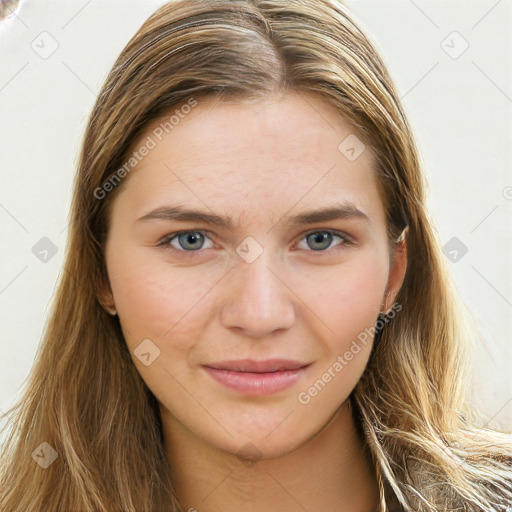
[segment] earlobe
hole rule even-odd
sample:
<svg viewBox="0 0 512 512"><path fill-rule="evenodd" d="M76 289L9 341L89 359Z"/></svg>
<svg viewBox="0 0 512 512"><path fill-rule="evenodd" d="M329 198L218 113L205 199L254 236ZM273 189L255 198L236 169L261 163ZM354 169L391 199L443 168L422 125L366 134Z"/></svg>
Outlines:
<svg viewBox="0 0 512 512"><path fill-rule="evenodd" d="M114 317L117 313L114 303L113 298L110 294L110 299L108 296L102 297L98 296L98 301L105 311Z"/></svg>
<svg viewBox="0 0 512 512"><path fill-rule="evenodd" d="M117 315L117 312L115 308L107 307L105 307L105 309L110 315L115 316Z"/></svg>

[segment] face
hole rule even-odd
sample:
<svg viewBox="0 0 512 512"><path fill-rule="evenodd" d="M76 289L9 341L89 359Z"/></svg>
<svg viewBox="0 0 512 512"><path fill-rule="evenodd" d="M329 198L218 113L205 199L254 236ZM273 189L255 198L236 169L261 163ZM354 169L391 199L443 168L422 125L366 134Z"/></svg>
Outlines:
<svg viewBox="0 0 512 512"><path fill-rule="evenodd" d="M159 120L152 123L134 145L134 150L149 142L148 136L156 143L130 173L113 203L105 255L110 285L107 296L117 310L126 342L139 373L158 400L164 424L201 442L233 454L253 445L263 459L289 452L311 438L327 424L357 384L371 352L371 333L388 291L388 308L401 285L405 264L400 254L391 266L383 206L373 168L375 164L368 146L355 160L350 141L340 144L354 132L333 108L314 97L289 93L250 103L212 105L202 101L162 136Z"/></svg>

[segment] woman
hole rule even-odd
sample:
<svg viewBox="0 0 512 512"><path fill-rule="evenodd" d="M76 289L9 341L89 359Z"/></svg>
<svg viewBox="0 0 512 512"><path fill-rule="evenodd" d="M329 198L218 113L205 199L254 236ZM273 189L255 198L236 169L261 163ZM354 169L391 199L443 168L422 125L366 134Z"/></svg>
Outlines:
<svg viewBox="0 0 512 512"><path fill-rule="evenodd" d="M2 511L166 511L261 510L384 511L505 510L512 501L512 450L509 436L481 428L465 399L469 316L458 300L425 207L424 181L414 140L390 78L375 50L342 5L331 0L276 0L204 1L170 1L151 16L124 49L107 78L88 123L75 184L65 268L28 387L12 413L12 430L4 449Z"/></svg>

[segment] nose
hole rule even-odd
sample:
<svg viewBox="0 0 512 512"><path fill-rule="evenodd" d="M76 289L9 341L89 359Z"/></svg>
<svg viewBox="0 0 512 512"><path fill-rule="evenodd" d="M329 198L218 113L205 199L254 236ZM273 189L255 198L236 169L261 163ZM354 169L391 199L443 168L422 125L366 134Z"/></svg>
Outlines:
<svg viewBox="0 0 512 512"><path fill-rule="evenodd" d="M277 331L288 329L292 326L295 320L295 295L286 284L285 279L279 275L279 265L269 265L269 260L265 251L252 263L241 261L237 262L236 266L229 274L229 279L224 290L226 299L223 305L221 313L221 322L225 328L241 332L250 337L259 338L267 336Z"/></svg>

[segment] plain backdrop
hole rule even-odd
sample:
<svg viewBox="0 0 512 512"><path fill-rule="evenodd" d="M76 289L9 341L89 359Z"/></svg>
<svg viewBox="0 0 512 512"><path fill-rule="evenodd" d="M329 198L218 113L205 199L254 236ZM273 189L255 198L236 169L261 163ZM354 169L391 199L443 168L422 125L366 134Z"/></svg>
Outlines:
<svg viewBox="0 0 512 512"><path fill-rule="evenodd" d="M397 86L422 156L429 183L429 208L459 290L487 339L475 349L471 400L481 410L489 427L512 431L512 161L512 40L511 36L512 5L510 1L470 1L354 0L346 2L379 50ZM18 12L0 23L0 168L1 172L0 215L1 228L0 319L2 327L1 354L0 407L4 411L14 403L31 368L55 286L62 269L72 185L82 134L95 97L116 57L141 24L164 1L150 0L127 1L113 0L54 1L32 0L23 2ZM44 260L37 256L40 245L53 247Z"/></svg>

